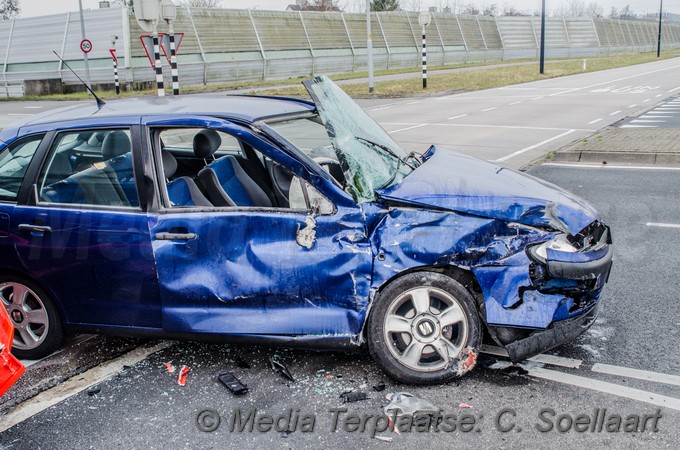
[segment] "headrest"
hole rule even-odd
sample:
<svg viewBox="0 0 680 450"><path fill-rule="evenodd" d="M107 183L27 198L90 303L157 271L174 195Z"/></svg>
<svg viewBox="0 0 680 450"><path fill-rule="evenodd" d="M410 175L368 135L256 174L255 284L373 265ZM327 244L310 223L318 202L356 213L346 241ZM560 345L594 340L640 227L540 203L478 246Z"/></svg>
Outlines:
<svg viewBox="0 0 680 450"><path fill-rule="evenodd" d="M217 151L221 144L221 139L218 133L215 130L205 129L196 134L193 139L193 150L196 157L205 159L213 155Z"/></svg>
<svg viewBox="0 0 680 450"><path fill-rule="evenodd" d="M102 157L106 160L129 153L131 150L131 145L130 140L124 131L117 130L108 132L102 143Z"/></svg>
<svg viewBox="0 0 680 450"><path fill-rule="evenodd" d="M174 175L177 169L178 164L175 158L169 151L165 150L161 150L162 161L165 178L169 179Z"/></svg>

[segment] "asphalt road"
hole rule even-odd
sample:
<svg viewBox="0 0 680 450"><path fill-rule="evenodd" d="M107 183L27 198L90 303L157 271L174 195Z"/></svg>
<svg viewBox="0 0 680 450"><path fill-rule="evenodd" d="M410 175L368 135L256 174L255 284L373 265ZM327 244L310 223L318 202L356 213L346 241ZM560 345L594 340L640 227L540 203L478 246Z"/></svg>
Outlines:
<svg viewBox="0 0 680 450"><path fill-rule="evenodd" d="M672 243L677 241L680 228L652 227L647 222L680 224L680 212L667 203L680 195L677 170L603 169L539 166L532 174L566 187L592 202L612 227L616 248L614 268L603 301L603 311L595 326L575 342L552 352L558 364L580 363L579 369L536 363L521 368L499 370L486 367L498 361L485 355L476 370L457 382L442 386L420 387L397 385L384 377L365 353L323 353L237 346L179 343L157 352L104 381L97 382L94 389L85 390L1 433L1 448L111 448L115 447L154 448L363 448L367 447L412 448L417 445L438 448L462 447L501 448L601 448L607 446L618 448L676 448L680 431L680 381L676 375L680 370L680 355L677 351L680 326L677 300L678 282L675 272L680 258ZM457 416L469 414L476 418L471 432L377 433L392 442L379 441L366 432L333 431L333 409L346 407L350 413L379 415L388 401L385 394L408 391ZM600 407L600 414L647 415L661 414L655 433L650 418L645 432L557 432L555 417L563 414L595 414ZM290 408L316 417L314 432L304 433L299 424L295 432L230 432L236 409L244 419L252 407L260 414L285 415ZM252 389L246 396L236 397L216 381L217 374L230 370ZM213 409L222 417L219 427L213 432L199 431L195 422L198 411ZM289 381L270 369L268 358L274 356L286 364L296 381ZM338 395L351 389L368 393L370 399L344 405ZM177 385L177 371L183 364L190 368L185 387ZM501 426L517 425L511 432L500 432L495 421L506 407L515 410L501 416ZM100 379L86 375L74 381L84 386ZM386 390L378 393L371 387L385 381ZM610 375L595 371L610 368L618 374ZM547 411L540 420L542 408L554 409L556 416ZM539 431L536 426L546 429L550 422L556 427L549 431ZM168 374L166 361L177 369ZM339 413L342 427L345 413Z"/></svg>
<svg viewBox="0 0 680 450"><path fill-rule="evenodd" d="M410 150L423 151L432 143L448 147L484 159L493 160L510 167L519 168L534 160L571 142L588 136L597 130L650 108L654 105L680 93L680 80L677 76L680 66L680 59L676 58L641 65L546 80L488 90L437 97L391 100L364 100L359 103L400 142Z"/></svg>

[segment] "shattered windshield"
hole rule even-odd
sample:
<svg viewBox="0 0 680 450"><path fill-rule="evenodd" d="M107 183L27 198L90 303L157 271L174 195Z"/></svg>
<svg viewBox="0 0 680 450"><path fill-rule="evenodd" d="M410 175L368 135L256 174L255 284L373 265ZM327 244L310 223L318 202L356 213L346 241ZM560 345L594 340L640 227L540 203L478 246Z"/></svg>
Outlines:
<svg viewBox="0 0 680 450"><path fill-rule="evenodd" d="M316 77L303 83L315 102L320 115L345 176L347 190L357 202L371 201L375 199L375 190L398 184L420 163L418 159L408 154L369 116L343 91L327 77Z"/></svg>

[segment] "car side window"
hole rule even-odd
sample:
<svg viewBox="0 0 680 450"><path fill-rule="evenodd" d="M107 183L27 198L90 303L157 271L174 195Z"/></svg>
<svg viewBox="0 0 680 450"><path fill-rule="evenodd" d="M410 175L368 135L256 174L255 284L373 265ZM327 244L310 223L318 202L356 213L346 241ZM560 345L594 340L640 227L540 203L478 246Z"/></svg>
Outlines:
<svg viewBox="0 0 680 450"><path fill-rule="evenodd" d="M98 129L86 131L65 132L58 135L43 166L39 179L38 196L40 202L59 204L92 205L118 207L139 207L139 202L133 168L130 133L130 129L118 129L104 130Z"/></svg>
<svg viewBox="0 0 680 450"><path fill-rule="evenodd" d="M16 200L20 188L27 169L32 159L44 136L45 135L39 135L21 139L11 144L0 152L0 199L5 200Z"/></svg>

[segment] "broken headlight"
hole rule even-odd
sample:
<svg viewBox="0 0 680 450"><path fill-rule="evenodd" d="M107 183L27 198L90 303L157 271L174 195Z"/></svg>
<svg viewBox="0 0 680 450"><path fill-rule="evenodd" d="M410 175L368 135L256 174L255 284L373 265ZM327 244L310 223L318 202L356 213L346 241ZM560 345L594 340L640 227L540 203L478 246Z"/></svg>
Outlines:
<svg viewBox="0 0 680 450"><path fill-rule="evenodd" d="M577 252L580 250L570 243L565 234L559 234L553 239L540 244L531 246L527 248L527 253L532 260L538 263L546 264L547 256L547 250L549 249L561 252L567 252L572 253Z"/></svg>

